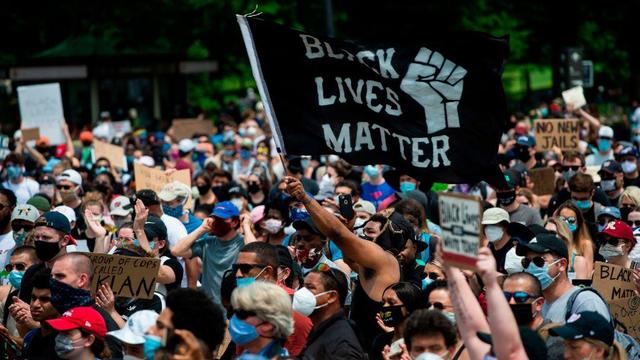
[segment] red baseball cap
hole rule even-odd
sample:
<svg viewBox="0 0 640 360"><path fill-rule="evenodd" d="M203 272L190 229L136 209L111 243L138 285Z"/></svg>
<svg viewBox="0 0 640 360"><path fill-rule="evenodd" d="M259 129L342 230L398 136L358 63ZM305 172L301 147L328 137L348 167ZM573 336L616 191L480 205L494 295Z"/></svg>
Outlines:
<svg viewBox="0 0 640 360"><path fill-rule="evenodd" d="M67 311L59 318L45 321L53 328L58 331L67 331L75 329L80 329L92 334L100 338L104 338L106 336L107 328L104 320L100 313L91 307L77 307Z"/></svg>
<svg viewBox="0 0 640 360"><path fill-rule="evenodd" d="M620 220L616 220L608 223L605 227L600 234L603 235L607 235L613 238L626 240L631 241L632 245L636 243L636 240L633 234L633 231L629 225L624 222Z"/></svg>

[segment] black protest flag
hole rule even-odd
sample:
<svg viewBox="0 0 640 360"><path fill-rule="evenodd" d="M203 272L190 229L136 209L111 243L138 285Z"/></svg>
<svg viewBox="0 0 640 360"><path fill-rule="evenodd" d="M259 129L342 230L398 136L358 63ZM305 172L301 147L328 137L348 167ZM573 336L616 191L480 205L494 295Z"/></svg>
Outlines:
<svg viewBox="0 0 640 360"><path fill-rule="evenodd" d="M501 73L508 50L507 40L477 33L469 33L455 37L410 43L369 43L322 38L297 31L252 17L237 16L254 74L278 146L287 154L306 155L336 154L353 164L385 163L408 172L419 179L449 183L474 183L483 179L495 185L504 180L498 169L497 154L499 141L507 118L505 98L501 81Z"/></svg>

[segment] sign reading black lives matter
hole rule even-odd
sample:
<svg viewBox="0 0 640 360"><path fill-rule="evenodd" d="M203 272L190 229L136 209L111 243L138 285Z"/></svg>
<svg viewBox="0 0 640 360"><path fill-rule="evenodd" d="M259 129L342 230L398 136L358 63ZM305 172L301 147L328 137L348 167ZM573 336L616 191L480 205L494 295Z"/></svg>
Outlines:
<svg viewBox="0 0 640 360"><path fill-rule="evenodd" d="M292 155L309 155L336 154L353 164L385 163L401 169L419 178L448 183L473 182L481 180L504 182L498 168L497 149L507 118L501 75L508 48L507 39L476 33L419 41L410 44L344 41L324 38L300 32L252 17L237 16L255 78L274 132L276 144L284 153Z"/></svg>
<svg viewBox="0 0 640 360"><path fill-rule="evenodd" d="M483 209L481 201L478 197L460 194L440 193L438 199L440 223L443 233L443 258L450 264L469 269L475 269L480 237L481 221Z"/></svg>

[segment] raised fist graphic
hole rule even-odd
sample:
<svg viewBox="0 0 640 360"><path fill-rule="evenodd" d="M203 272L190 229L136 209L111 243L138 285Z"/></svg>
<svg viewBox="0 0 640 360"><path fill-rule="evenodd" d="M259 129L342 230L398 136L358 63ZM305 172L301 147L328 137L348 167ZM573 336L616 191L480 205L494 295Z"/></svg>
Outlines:
<svg viewBox="0 0 640 360"><path fill-rule="evenodd" d="M449 127L454 128L460 127L458 112L458 106L463 89L463 79L467 72L464 68L446 59L438 52L434 52L426 48L422 47L409 67L407 72L401 83L400 88L408 94L424 108L428 133L431 134Z"/></svg>

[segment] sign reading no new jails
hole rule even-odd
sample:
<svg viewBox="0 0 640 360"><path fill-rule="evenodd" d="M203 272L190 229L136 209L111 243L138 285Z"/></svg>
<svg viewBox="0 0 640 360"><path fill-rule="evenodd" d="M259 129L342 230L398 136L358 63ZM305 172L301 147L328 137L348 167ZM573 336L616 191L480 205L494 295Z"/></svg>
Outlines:
<svg viewBox="0 0 640 360"><path fill-rule="evenodd" d="M497 148L506 120L506 103L501 81L501 74L508 50L507 39L476 33L427 39L423 37L413 42L364 42L324 38L300 32L252 17L237 16L253 71L278 147L287 154L306 155L338 154L352 164L385 163L404 170L415 177L448 183L472 183L482 179L496 183L505 181L497 166Z"/></svg>
<svg viewBox="0 0 640 360"><path fill-rule="evenodd" d="M549 150L555 146L563 150L570 150L577 149L579 144L579 121L576 119L538 119L540 120L535 120L534 125L536 141L536 147L538 151Z"/></svg>
<svg viewBox="0 0 640 360"><path fill-rule="evenodd" d="M39 128L40 134L47 136L52 145L64 144L66 142L61 126L64 116L60 87L60 83L45 84L25 86L17 87L21 119L21 128Z"/></svg>
<svg viewBox="0 0 640 360"><path fill-rule="evenodd" d="M160 265L160 259L152 258L90 253L89 255L92 261L94 275L91 287L91 293L95 294L101 283L108 283L116 296L148 299L152 298L156 288L156 279Z"/></svg>
<svg viewBox="0 0 640 360"><path fill-rule="evenodd" d="M481 220L483 209L481 201L477 197L459 194L441 193L438 198L440 221L440 225L443 231L443 254L444 260L451 264L468 269L474 269L476 265L477 253L479 246L481 224Z"/></svg>

